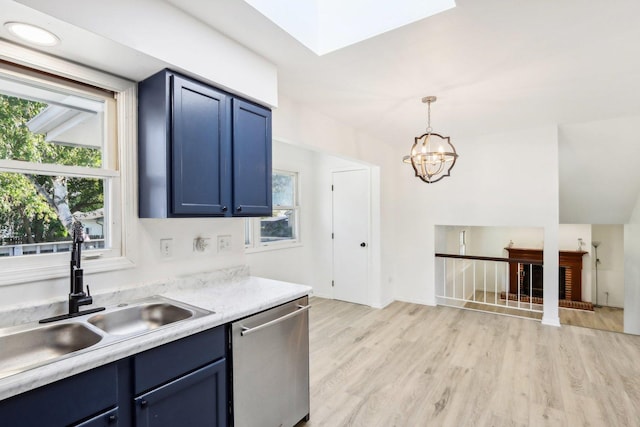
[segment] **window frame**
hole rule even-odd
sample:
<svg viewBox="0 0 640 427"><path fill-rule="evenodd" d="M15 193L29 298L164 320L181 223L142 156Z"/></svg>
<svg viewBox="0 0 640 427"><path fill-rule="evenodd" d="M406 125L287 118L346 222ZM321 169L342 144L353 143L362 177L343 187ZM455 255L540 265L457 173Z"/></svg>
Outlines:
<svg viewBox="0 0 640 427"><path fill-rule="evenodd" d="M293 210L295 219L294 228L294 238L269 242L261 242L261 220L268 217L250 218L245 218L245 252L250 253L289 248L298 247L302 246L300 219L301 215L300 192L301 172L281 169L273 169L271 174L280 174L294 176L293 185L293 196L294 202L293 206L272 206L272 212L281 208Z"/></svg>
<svg viewBox="0 0 640 427"><path fill-rule="evenodd" d="M103 165L101 169L50 164L41 164L12 160L0 160L0 169L9 172L25 172L41 174L62 174L69 176L100 178L105 180L105 219L109 221L109 237L112 248L85 252L83 266L93 273L129 268L135 265L136 252L133 244L136 214L137 185L135 178L135 165L137 161L135 146L137 113L136 108L136 86L133 82L57 58L23 48L0 39L0 60L4 60L2 72L14 73L28 80L44 81L48 84L83 92L83 85L90 86L85 90L89 95L93 86L98 93L101 89L115 93L113 104L104 114L115 115L112 127L105 126L105 137L112 142L105 144L103 151ZM0 279L0 286L53 279L68 276L68 252L0 258L0 269L4 272ZM46 75L53 75L51 82ZM60 80L70 82L60 84Z"/></svg>

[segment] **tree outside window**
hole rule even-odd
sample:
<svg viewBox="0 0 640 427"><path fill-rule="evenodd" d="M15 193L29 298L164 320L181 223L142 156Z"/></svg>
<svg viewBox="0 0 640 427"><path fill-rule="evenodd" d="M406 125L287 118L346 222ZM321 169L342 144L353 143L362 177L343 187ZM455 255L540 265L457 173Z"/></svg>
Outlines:
<svg viewBox="0 0 640 427"><path fill-rule="evenodd" d="M42 88L31 89L29 85L2 79L0 74L0 255L17 255L69 250L69 245L42 245L48 243L70 241L73 221L82 221L87 236L93 243L87 244L88 248L104 247L105 229L105 178L101 172L103 164L103 112L88 110L87 105L99 106L93 110L100 110L101 102L51 91L51 100L35 99L34 94L45 92ZM5 88L24 88L25 95L16 96Z"/></svg>

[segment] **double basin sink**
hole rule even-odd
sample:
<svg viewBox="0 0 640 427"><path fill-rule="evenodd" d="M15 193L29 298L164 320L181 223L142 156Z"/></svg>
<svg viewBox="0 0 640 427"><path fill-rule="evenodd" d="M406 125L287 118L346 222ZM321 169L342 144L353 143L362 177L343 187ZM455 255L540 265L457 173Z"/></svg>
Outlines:
<svg viewBox="0 0 640 427"><path fill-rule="evenodd" d="M174 323L198 318L212 313L212 312L162 297L156 296L128 304L124 304L93 314L60 321L45 325L27 325L8 328L0 330L0 379L36 367L59 360L65 357L139 336Z"/></svg>

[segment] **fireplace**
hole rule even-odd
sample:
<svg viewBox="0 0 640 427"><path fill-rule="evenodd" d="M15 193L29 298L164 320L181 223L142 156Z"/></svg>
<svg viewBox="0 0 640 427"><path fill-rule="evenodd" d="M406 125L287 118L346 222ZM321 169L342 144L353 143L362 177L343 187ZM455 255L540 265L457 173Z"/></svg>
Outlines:
<svg viewBox="0 0 640 427"><path fill-rule="evenodd" d="M543 294L543 251L539 249L506 248L509 254L509 265L510 275L509 294L517 294L520 287L520 295L542 298ZM582 257L588 252L580 251L559 251L559 300L582 302L582 288L581 284L582 270Z"/></svg>
<svg viewBox="0 0 640 427"><path fill-rule="evenodd" d="M541 298L543 298L543 266L534 264L519 264L519 279L520 295ZM566 285L567 281L566 277L568 268L560 266L559 269L559 286L558 299L561 300L569 299L566 294Z"/></svg>

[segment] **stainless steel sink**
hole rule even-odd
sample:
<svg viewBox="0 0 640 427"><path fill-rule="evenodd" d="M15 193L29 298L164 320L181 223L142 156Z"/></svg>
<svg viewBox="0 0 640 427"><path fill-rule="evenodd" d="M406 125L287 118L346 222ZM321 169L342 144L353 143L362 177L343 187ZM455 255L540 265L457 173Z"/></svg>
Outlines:
<svg viewBox="0 0 640 427"><path fill-rule="evenodd" d="M39 327L32 329L11 333L0 336L0 378L21 372L30 367L34 367L77 351L93 346L101 341L102 336L80 323L74 322Z"/></svg>
<svg viewBox="0 0 640 427"><path fill-rule="evenodd" d="M76 354L81 351L87 351L137 337L162 327L211 314L211 312L163 297L155 296L110 308L97 314L76 317L45 325L23 325L0 329L0 379L33 368Z"/></svg>
<svg viewBox="0 0 640 427"><path fill-rule="evenodd" d="M195 313L194 310L183 308L171 303L165 302L154 302L152 303L145 303L109 312L98 314L89 318L88 322L110 334L117 335L128 335L146 332L172 323L193 317Z"/></svg>

